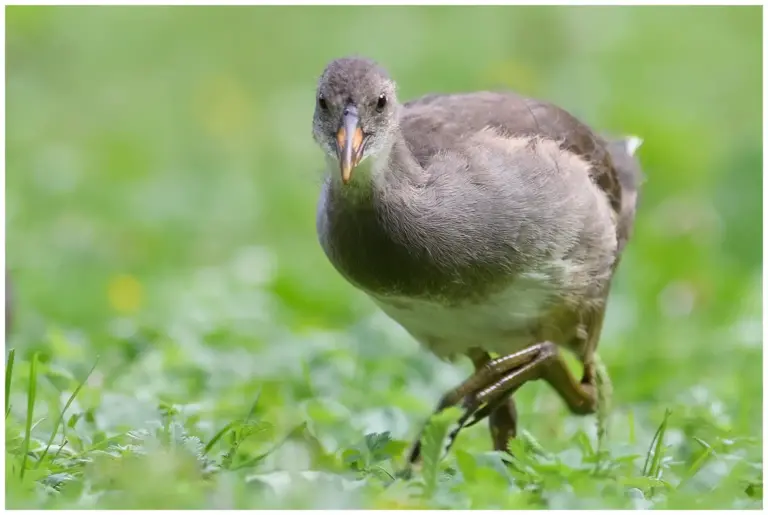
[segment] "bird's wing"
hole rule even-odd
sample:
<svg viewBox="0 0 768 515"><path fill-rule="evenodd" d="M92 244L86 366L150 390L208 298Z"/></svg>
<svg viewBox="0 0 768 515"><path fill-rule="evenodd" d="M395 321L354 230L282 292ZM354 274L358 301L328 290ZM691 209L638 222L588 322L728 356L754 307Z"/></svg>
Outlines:
<svg viewBox="0 0 768 515"><path fill-rule="evenodd" d="M549 103L527 98L511 92L479 92L475 93L441 95L433 94L405 103L401 119L401 127L411 151L422 166L426 166L438 151L453 148L464 139L488 127L492 128L510 137L532 137L537 136L560 142L561 148L579 156L591 164L592 179L605 193L616 214L622 213L622 186L610 152L608 142L563 109Z"/></svg>

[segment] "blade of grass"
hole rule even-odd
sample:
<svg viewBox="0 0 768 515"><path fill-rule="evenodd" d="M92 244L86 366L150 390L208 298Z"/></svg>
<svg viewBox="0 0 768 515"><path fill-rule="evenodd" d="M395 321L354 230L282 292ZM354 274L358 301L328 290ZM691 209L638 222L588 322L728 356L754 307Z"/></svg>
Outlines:
<svg viewBox="0 0 768 515"><path fill-rule="evenodd" d="M30 430L30 432L36 430L34 429L48 417L43 416L32 424Z"/></svg>
<svg viewBox="0 0 768 515"><path fill-rule="evenodd" d="M688 476L686 479L686 481L694 476L703 466L708 459L712 456L713 452L711 448L704 450L699 458L693 463L688 471Z"/></svg>
<svg viewBox="0 0 768 515"><path fill-rule="evenodd" d="M5 417L7 418L10 412L10 402L9 397L10 393L11 381L15 357L15 349L11 349L9 352L6 366L5 377Z"/></svg>
<svg viewBox="0 0 768 515"><path fill-rule="evenodd" d="M232 421L223 427L208 443L205 447L203 454L207 454L213 446L219 440L233 427L237 424L248 424L255 413L260 399L261 389L256 392L255 398L246 416L243 420L236 420ZM232 444L227 454L230 456L230 459L234 459L234 454L242 441L234 441Z"/></svg>
<svg viewBox="0 0 768 515"><path fill-rule="evenodd" d="M642 475L644 476L648 476L648 472L651 461L652 453L654 446L663 425L663 421L662 423L657 429L652 439L647 453L646 454L646 458L643 466Z"/></svg>
<svg viewBox="0 0 768 515"><path fill-rule="evenodd" d="M20 474L20 478L23 479L26 471L29 450L31 437L32 421L34 409L37 385L36 383L37 367L37 353L35 352L32 356L30 364L30 372L28 390L27 414L25 428L25 437L23 443L23 450Z"/></svg>
<svg viewBox="0 0 768 515"><path fill-rule="evenodd" d="M66 438L62 443L57 451L54 456L53 455L52 461L55 461L63 449L69 442Z"/></svg>
<svg viewBox="0 0 768 515"><path fill-rule="evenodd" d="M233 420L227 424L213 436L211 440L205 445L203 453L204 455L208 453L213 446L236 424L240 422L236 420Z"/></svg>
<svg viewBox="0 0 768 515"><path fill-rule="evenodd" d="M661 465L664 453L664 439L668 423L669 416L671 415L671 411L667 410L665 413L665 417L660 428L661 429L656 444L651 465L651 468L650 472L652 477L660 479L661 475Z"/></svg>
<svg viewBox="0 0 768 515"><path fill-rule="evenodd" d="M289 440L301 434L306 427L306 422L302 422L287 433L284 437L265 452L249 460L240 463L230 469L232 471L240 470L240 469L255 465L263 460L271 454L275 452Z"/></svg>
<svg viewBox="0 0 768 515"><path fill-rule="evenodd" d="M261 393L261 389L259 389L256 393L255 398L249 411L245 419L245 423L249 422L251 418L254 414L258 406L258 405L260 398Z"/></svg>
<svg viewBox="0 0 768 515"><path fill-rule="evenodd" d="M80 451L79 453L72 455L72 459L81 459L89 453L96 451L103 450L103 448L108 447L111 442L115 440L129 436L129 432L123 432L115 435L109 438L106 438L87 448Z"/></svg>
<svg viewBox="0 0 768 515"><path fill-rule="evenodd" d="M652 440L646 459L643 470L643 475L657 478L661 467L661 462L663 451L663 441L671 411L666 408L664 417Z"/></svg>
<svg viewBox="0 0 768 515"><path fill-rule="evenodd" d="M590 459L594 458L597 454L596 450L592 447L592 443L587 435L583 430L579 430L576 434L574 438L575 441L585 458Z"/></svg>
<svg viewBox="0 0 768 515"><path fill-rule="evenodd" d="M699 471L714 453L714 449L709 444L697 437L692 438L703 447L703 452L693 463L687 472L685 477L677 487L680 488L696 475Z"/></svg>
<svg viewBox="0 0 768 515"><path fill-rule="evenodd" d="M64 406L54 427L45 449L37 463L35 468L39 467L45 457L48 453L49 449L53 442L58 431L59 427L62 423L66 412L74 400L81 389L86 383L98 364L99 358L98 355L92 367L70 396Z"/></svg>
<svg viewBox="0 0 768 515"><path fill-rule="evenodd" d="M692 438L705 449L714 452L714 450L707 442L702 439L695 436L692 437Z"/></svg>

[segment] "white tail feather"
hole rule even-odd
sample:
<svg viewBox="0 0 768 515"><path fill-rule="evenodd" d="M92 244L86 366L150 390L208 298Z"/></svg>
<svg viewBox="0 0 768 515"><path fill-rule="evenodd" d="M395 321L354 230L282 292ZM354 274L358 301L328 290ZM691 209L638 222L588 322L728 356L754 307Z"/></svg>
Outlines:
<svg viewBox="0 0 768 515"><path fill-rule="evenodd" d="M634 156L636 152L643 143L643 139L639 137L635 136L628 136L625 141L625 147L626 151L630 156Z"/></svg>

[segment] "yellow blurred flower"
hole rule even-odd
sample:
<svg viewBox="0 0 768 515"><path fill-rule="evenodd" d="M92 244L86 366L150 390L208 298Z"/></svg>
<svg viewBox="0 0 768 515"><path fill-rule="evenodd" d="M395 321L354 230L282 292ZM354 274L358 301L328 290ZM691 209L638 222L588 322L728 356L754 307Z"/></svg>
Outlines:
<svg viewBox="0 0 768 515"><path fill-rule="evenodd" d="M133 314L141 307L143 298L142 284L134 277L126 274L122 274L114 277L110 280L108 287L108 299L113 309L121 314Z"/></svg>

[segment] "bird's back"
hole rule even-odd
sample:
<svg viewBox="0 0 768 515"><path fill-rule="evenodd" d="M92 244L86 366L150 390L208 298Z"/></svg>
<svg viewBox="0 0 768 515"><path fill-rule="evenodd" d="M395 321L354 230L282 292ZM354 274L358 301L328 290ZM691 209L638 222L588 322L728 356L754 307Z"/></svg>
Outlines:
<svg viewBox="0 0 768 515"><path fill-rule="evenodd" d="M606 141L577 119L566 111L550 103L525 97L512 92L483 92L427 95L404 104L401 126L409 147L420 164L424 167L441 150L454 147L463 140L486 128L492 128L504 136L512 138L537 137L557 141L564 150L574 153L592 165L593 178L607 194L613 208L619 212L621 204L621 188L616 179Z"/></svg>
<svg viewBox="0 0 768 515"><path fill-rule="evenodd" d="M594 181L604 192L617 216L617 234L620 253L630 236L634 219L638 188L641 177L640 167L634 153L640 142L637 138L604 138L565 110L553 104L523 96L513 92L482 91L470 93L448 94L431 94L404 103L401 119L401 127L409 148L421 166L426 167L440 152L457 147L484 129L492 129L507 138L541 138L557 142L563 150L574 154L590 164L590 173Z"/></svg>

